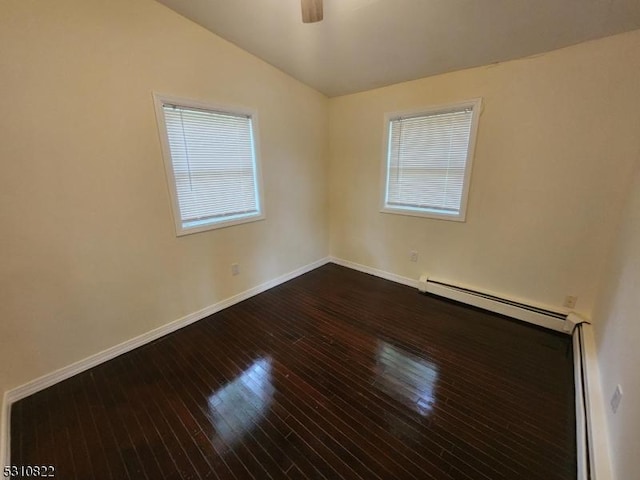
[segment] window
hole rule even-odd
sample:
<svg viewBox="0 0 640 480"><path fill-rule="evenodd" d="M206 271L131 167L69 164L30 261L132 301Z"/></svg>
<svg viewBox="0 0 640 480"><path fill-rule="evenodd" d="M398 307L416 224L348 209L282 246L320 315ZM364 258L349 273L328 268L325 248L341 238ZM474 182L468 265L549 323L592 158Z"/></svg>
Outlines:
<svg viewBox="0 0 640 480"><path fill-rule="evenodd" d="M477 100L415 112L386 115L387 136L385 158L382 212L464 221L476 132L481 100Z"/></svg>
<svg viewBox="0 0 640 480"><path fill-rule="evenodd" d="M261 189L256 142L256 113L248 110L219 108L197 102L155 95L156 111L162 144L168 183L171 194L177 235L183 235L258 220L264 218L261 196Z"/></svg>

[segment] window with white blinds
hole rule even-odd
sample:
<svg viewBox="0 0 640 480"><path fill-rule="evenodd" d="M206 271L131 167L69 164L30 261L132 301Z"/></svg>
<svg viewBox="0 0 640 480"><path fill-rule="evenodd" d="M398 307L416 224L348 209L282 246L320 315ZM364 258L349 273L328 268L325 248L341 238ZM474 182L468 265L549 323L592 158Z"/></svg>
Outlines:
<svg viewBox="0 0 640 480"><path fill-rule="evenodd" d="M179 101L156 97L157 107L160 111L159 122L163 130L166 168L174 204L174 213L178 235L227 226L263 218L260 196L260 187L255 140L255 113L243 111L229 111L183 100Z"/></svg>
<svg viewBox="0 0 640 480"><path fill-rule="evenodd" d="M386 167L382 211L463 221L465 217L467 195L469 184L474 141L480 100L415 113L393 114L387 116L388 136L385 163Z"/></svg>

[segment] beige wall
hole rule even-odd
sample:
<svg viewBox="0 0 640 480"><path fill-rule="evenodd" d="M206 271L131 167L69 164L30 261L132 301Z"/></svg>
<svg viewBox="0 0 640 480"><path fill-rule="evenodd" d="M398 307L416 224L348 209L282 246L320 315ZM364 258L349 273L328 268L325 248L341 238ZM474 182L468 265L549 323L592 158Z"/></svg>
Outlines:
<svg viewBox="0 0 640 480"><path fill-rule="evenodd" d="M640 30L522 60L451 73L332 99L330 103L330 155L331 255L417 280L421 273L545 304L561 307L566 294L579 296L577 310L590 315L606 253L612 239L634 160L640 149L640 95ZM466 223L462 223L379 213L384 113L413 108L460 101L482 96L484 109L480 119ZM409 250L419 251L419 263L409 262Z"/></svg>
<svg viewBox="0 0 640 480"><path fill-rule="evenodd" d="M328 255L328 207L326 195L328 99L270 66L151 0L2 0L0 20L0 200L0 393L319 259ZM176 238L153 106L152 91L219 103L258 109L267 220ZM242 274L231 277L230 263L239 262Z"/></svg>
<svg viewBox="0 0 640 480"><path fill-rule="evenodd" d="M606 402L611 455L616 479L640 479L640 460L637 455L640 450L640 411L638 407L640 396L640 351L637 347L640 343L640 161L639 154L635 178L624 213L621 229L613 250L612 260L603 284L603 293L596 309L595 320L598 348L598 355L603 395ZM613 414L609 406L609 401L618 384L622 386L623 396L617 413Z"/></svg>

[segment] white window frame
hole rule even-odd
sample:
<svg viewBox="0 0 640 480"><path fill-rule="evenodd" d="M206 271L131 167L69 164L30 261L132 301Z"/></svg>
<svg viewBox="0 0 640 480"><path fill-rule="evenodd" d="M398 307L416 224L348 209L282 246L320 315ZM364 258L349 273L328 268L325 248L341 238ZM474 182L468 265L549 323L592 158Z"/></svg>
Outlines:
<svg viewBox="0 0 640 480"><path fill-rule="evenodd" d="M481 113L482 99L478 98L461 102L395 112L384 114L384 136L381 183L381 197L380 212L460 222L465 222L473 161L475 154L475 149L479 117ZM464 179L459 214L449 214L436 211L432 209L390 206L387 201L389 176L389 161L390 131L391 121L403 117L418 117L462 110L472 108L472 117Z"/></svg>
<svg viewBox="0 0 640 480"><path fill-rule="evenodd" d="M222 105L213 103L161 94L153 92L153 96L167 183L171 199L172 212L177 236L181 236L262 220L266 218L264 203L263 189L258 132L258 114L256 110L244 107ZM210 222L200 225L188 227L183 227L183 223L180 210L173 164L163 108L166 105L172 105L234 115L244 115L250 117L252 129L252 137L255 171L257 213L247 215L227 220Z"/></svg>

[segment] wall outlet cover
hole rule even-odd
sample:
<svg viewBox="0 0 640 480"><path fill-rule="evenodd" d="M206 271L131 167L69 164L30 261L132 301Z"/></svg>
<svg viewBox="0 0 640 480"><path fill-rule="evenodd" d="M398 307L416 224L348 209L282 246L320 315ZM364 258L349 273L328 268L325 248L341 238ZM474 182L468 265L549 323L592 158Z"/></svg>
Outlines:
<svg viewBox="0 0 640 480"><path fill-rule="evenodd" d="M564 305L565 307L570 308L575 308L577 301L577 296L575 296L567 295L565 298Z"/></svg>

